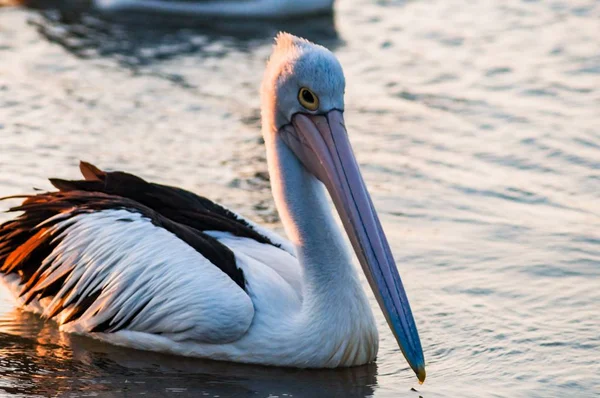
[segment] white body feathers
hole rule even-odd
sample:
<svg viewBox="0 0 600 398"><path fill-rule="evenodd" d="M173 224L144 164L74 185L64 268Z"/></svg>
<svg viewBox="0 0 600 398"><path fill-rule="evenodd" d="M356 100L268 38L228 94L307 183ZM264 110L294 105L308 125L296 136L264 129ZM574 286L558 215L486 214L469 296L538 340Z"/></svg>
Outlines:
<svg viewBox="0 0 600 398"><path fill-rule="evenodd" d="M337 296L338 291L332 291L328 313L314 312L305 302L305 286L302 269L297 259L285 250L219 231L207 232L234 251L238 265L244 272L248 289L246 293L218 268L171 233L153 224L139 214L125 210L106 210L75 216L59 223L54 228L66 228L58 238L63 239L46 261L55 261L44 280L49 283L67 271L72 270L60 292L53 298L34 300L25 308L46 316L59 301L78 296L70 305L74 306L101 288L103 292L78 320L60 326L61 330L85 335L115 344L139 349L222 360L284 366L317 367L332 367L358 365L372 361L376 355L378 338L370 308L359 285L346 285L344 297ZM112 326L117 326L136 313L126 328L112 333L89 333L94 326L113 318ZM2 278L21 303L19 279L12 274ZM57 319L59 323L71 312L68 306ZM336 303L354 305L337 307Z"/></svg>

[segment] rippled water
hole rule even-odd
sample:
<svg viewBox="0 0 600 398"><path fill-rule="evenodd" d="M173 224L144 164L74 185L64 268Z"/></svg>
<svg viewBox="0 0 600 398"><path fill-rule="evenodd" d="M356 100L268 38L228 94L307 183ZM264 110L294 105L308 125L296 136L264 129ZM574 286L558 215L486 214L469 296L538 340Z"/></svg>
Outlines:
<svg viewBox="0 0 600 398"><path fill-rule="evenodd" d="M348 83L346 121L364 174L389 237L415 312L428 364L428 382L418 387L378 310L381 347L376 365L336 371L283 370L176 358L115 348L59 332L54 324L17 310L5 291L0 290L0 396L96 396L347 397L591 397L600 394L600 5L597 1L481 1L475 2L338 0L335 16L268 24L214 23L139 16L107 20L88 11L84 0L0 9L0 196L32 191L30 187L49 188L45 176L77 177L77 160L86 159L106 168L125 169L152 180L180 186L208 195L256 220L280 228L270 195L259 131L258 87L273 33L282 28L332 47L344 66Z"/></svg>

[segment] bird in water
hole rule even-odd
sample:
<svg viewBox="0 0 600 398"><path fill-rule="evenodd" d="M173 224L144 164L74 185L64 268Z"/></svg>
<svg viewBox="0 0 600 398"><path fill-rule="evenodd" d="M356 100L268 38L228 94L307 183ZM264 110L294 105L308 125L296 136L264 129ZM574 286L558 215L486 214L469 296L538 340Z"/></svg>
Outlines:
<svg viewBox="0 0 600 398"><path fill-rule="evenodd" d="M285 18L330 13L333 9L333 0L224 0L101 0L93 0L93 4L96 9L105 12L149 12L167 14L176 14L188 16L228 18L257 18L261 19L278 18Z"/></svg>
<svg viewBox="0 0 600 398"><path fill-rule="evenodd" d="M180 355L257 364L305 368L327 368L356 366L374 361L378 350L378 333L375 320L340 228L335 221L327 194L331 197L356 256L404 356L421 382L425 379L424 356L412 312L386 237L352 151L343 118L345 81L341 65L328 49L292 35L280 32L268 62L261 89L262 125L273 197L289 241L206 198L178 188L152 183L125 172L105 172L86 162L79 164L84 180L49 179L58 191L19 196L24 202L9 210L22 213L0 226L0 276L23 308L58 322L62 331L85 335L116 345Z"/></svg>

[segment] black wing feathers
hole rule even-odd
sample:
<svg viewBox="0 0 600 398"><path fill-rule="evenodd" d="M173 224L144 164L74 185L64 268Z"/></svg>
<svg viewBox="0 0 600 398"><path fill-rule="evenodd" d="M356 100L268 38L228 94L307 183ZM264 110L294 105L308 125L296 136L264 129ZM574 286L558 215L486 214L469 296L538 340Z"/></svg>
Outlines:
<svg viewBox="0 0 600 398"><path fill-rule="evenodd" d="M182 189L154 183L150 183L137 176L123 172L105 172L86 162L80 162L80 169L86 180L72 181L57 179L50 179L51 183L58 189L65 192L77 190L92 192L100 192L130 199L150 208L170 219L179 223L190 226L200 231L215 230L229 232L237 236L250 238L259 242L277 246L266 237L258 233L244 220L238 217L230 211L206 198Z"/></svg>
<svg viewBox="0 0 600 398"><path fill-rule="evenodd" d="M64 218L58 218L51 224L47 220L60 214L66 214L70 217L83 213L114 209L123 209L141 214L152 221L154 225L164 228L188 244L231 277L241 288L245 289L245 284L242 271L236 267L234 254L229 248L203 232L187 225L176 222L139 203L129 199L98 192L72 191L39 194L29 197L19 206L13 207L8 211L24 211L22 215L0 227L0 251L5 244L10 255L1 267L0 271L7 273L23 270L31 272L29 268L40 268L40 263L31 259L44 258L48 256L57 243L52 244L53 236L45 236L43 232L48 228ZM28 234L28 239L17 247L18 242L11 243L9 227L18 228L17 240L22 241L21 234ZM19 228L19 221L23 217L27 228ZM50 249L40 251L40 255L34 256L39 247ZM44 228L37 230L35 226L43 223ZM4 261L0 253L0 264Z"/></svg>
<svg viewBox="0 0 600 398"><path fill-rule="evenodd" d="M85 180L73 181L54 179L49 180L59 191L26 196L21 204L8 210L22 212L19 216L0 225L0 273L18 275L22 284L21 295L27 303L36 298L52 297L57 294L72 271L68 268L63 275L54 275L54 279L46 280L44 273L51 265L51 261L45 261L60 242L61 232L56 226L60 222L80 214L112 209L122 209L140 214L158 227L164 228L192 247L224 272L241 288L245 290L245 280L242 270L237 267L234 254L230 249L202 231L215 230L229 232L238 236L250 238L262 243L273 244L269 239L258 233L245 221L226 209L205 198L181 189L147 182L139 177L122 172L105 172L88 163L82 162L80 168ZM66 292L47 312L50 318L60 313L70 305L72 309L62 322L66 323L79 319L98 297L101 290L93 289L84 297L73 297L65 301L71 292ZM133 314L118 325L111 325L112 319L96 326L93 331L115 331L126 327L137 314ZM133 221L124 217L121 222Z"/></svg>

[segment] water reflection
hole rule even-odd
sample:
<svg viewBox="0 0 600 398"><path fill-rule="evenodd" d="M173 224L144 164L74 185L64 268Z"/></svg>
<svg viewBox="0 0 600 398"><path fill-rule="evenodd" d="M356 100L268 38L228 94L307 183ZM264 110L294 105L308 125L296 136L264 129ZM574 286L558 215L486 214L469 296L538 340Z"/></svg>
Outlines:
<svg viewBox="0 0 600 398"><path fill-rule="evenodd" d="M98 394L110 392L111 396L126 396L134 394L179 392L187 396L261 397L270 396L323 397L365 397L374 393L377 382L377 364L347 369L323 370L305 370L273 368L177 357L111 346L84 337L65 334L59 331L55 323L42 320L38 316L15 309L0 315L0 339L3 343L0 353L0 388L10 394L51 395L76 391L81 396L92 393Z"/></svg>
<svg viewBox="0 0 600 398"><path fill-rule="evenodd" d="M271 41L278 32L283 30L318 42L332 48L336 48L342 44L337 32L333 14L319 15L297 19L258 21L211 19L181 16L176 17L150 13L99 13L91 7L91 2L69 0L63 1L29 0L24 3L29 7L39 11L39 16L31 18L30 23L37 27L39 33L48 40L62 46L75 55L82 58L99 57L110 57L118 60L120 64L132 67L138 67L157 61L167 60L182 55L199 54L203 57L223 57L233 49L244 52L248 52Z"/></svg>

